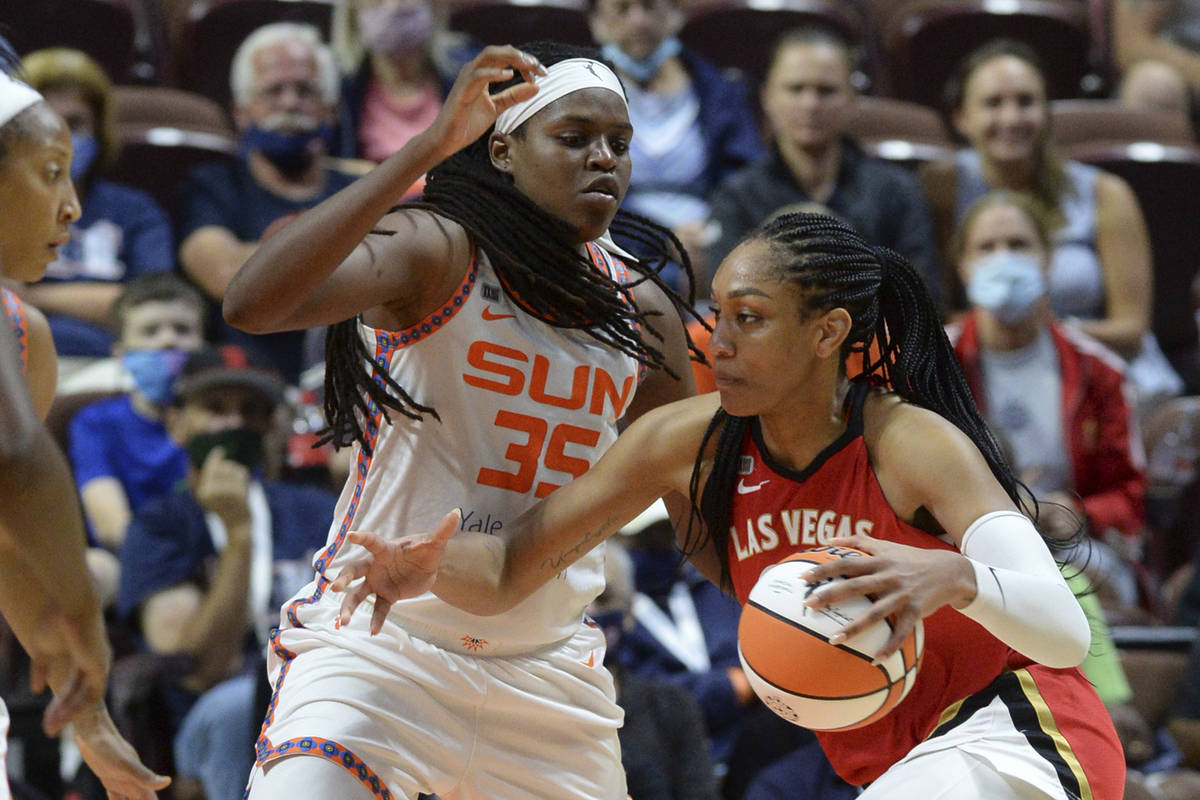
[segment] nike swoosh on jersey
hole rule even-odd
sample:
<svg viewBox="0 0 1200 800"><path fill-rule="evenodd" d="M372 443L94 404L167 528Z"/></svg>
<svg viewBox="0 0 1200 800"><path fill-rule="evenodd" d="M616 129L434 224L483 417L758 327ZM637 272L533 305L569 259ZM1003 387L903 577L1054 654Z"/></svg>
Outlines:
<svg viewBox="0 0 1200 800"><path fill-rule="evenodd" d="M770 481L766 480L752 486L746 484L744 478L739 480L737 487L737 494L747 494L755 492L759 490Z"/></svg>
<svg viewBox="0 0 1200 800"><path fill-rule="evenodd" d="M492 321L515 318L515 314L497 314L491 311L490 307L485 307L481 313L481 317L486 321Z"/></svg>

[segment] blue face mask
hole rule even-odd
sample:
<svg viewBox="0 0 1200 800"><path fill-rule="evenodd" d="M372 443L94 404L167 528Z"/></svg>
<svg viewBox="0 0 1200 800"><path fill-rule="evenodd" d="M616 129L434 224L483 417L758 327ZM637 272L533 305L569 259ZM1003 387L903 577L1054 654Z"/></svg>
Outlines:
<svg viewBox="0 0 1200 800"><path fill-rule="evenodd" d="M71 134L73 155L70 167L70 177L74 183L79 184L92 167L99 155L99 143L95 136L90 134Z"/></svg>
<svg viewBox="0 0 1200 800"><path fill-rule="evenodd" d="M133 379L137 392L156 405L168 405L173 398L172 386L189 354L188 351L173 349L157 349L155 350L127 350L122 356L122 363Z"/></svg>
<svg viewBox="0 0 1200 800"><path fill-rule="evenodd" d="M1026 320L1046 291L1046 282L1041 261L1032 255L1005 251L1000 251L984 257L975 264L967 290L968 298L972 304L990 312L1003 324L1014 325Z"/></svg>
<svg viewBox="0 0 1200 800"><path fill-rule="evenodd" d="M658 73L665 62L679 54L683 46L677 37L670 37L662 41L655 50L644 59L638 60L630 56L614 43L605 44L602 49L602 55L616 66L618 70L628 75L639 83L646 84Z"/></svg>
<svg viewBox="0 0 1200 800"><path fill-rule="evenodd" d="M323 141L328 146L333 137L333 129L329 123L323 123L316 128L297 132L284 132L264 129L252 124L241 134L241 148L244 155L252 151L259 151L285 175L295 175L304 171L313 163L315 156L311 144L316 141Z"/></svg>

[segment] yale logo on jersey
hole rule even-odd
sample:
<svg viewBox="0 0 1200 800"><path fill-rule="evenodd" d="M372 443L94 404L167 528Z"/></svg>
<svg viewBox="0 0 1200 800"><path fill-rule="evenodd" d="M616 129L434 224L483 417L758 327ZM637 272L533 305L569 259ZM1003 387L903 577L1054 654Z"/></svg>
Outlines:
<svg viewBox="0 0 1200 800"><path fill-rule="evenodd" d="M737 558L741 561L759 553L773 550L779 546L781 528L790 546L809 545L825 545L833 538L854 535L869 535L873 527L873 521L864 519L854 520L848 515L829 510L804 508L780 511L778 515L767 513L745 521L745 530L740 530L735 526L729 530Z"/></svg>
<svg viewBox="0 0 1200 800"><path fill-rule="evenodd" d="M561 372L551 380L552 362L548 357L536 353L532 358L524 351L477 339L468 349L467 361L472 370L463 373L463 381L472 386L510 396L517 396L527 391L528 397L537 403L570 410L586 408L589 413L600 416L604 415L606 399L611 405L614 416L619 418L631 397L635 382L635 376L627 376L619 391L612 376L603 369L586 365L575 366L570 377L570 393L566 395L551 393L549 385L563 386L565 377Z"/></svg>

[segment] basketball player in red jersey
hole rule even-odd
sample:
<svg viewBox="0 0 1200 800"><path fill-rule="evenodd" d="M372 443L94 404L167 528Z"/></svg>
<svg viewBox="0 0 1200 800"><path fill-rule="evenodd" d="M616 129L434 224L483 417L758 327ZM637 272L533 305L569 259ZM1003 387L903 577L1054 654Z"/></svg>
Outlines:
<svg viewBox="0 0 1200 800"><path fill-rule="evenodd" d="M54 736L70 721L83 757L112 796L149 800L171 781L143 767L132 747L121 738L103 702L111 656L100 609L85 567L82 519L66 460L40 423L53 399L56 373L55 351L44 317L5 286L0 288L6 319L0 321L0 610L31 659L33 688L39 692L48 684L56 693L42 721L46 731ZM37 281L68 236L68 225L80 216L80 206L68 173L73 148L67 126L32 88L8 76L16 58L0 38L0 277L16 281ZM0 702L0 767L9 717ZM0 797L8 797L8 785L0 768Z"/></svg>
<svg viewBox="0 0 1200 800"><path fill-rule="evenodd" d="M842 574L850 579L818 590L808 603L818 606L855 594L871 594L874 605L831 640L835 643L887 615L896 615L895 634L878 655L892 653L920 618L925 624L924 662L911 692L891 714L861 729L816 733L839 775L866 788L863 798L1091 798L1117 800L1123 795L1124 757L1107 713L1078 668L1091 639L1087 622L1044 542L1025 513L1020 488L973 403L932 304L917 274L897 254L872 247L849 228L825 216L795 214L779 217L752 234L722 264L711 287L717 322L710 345L718 392L662 407L635 423L587 474L557 492L497 536L450 535L457 511L433 533L385 541L369 533L352 533L374 556L340 574L333 588L344 591L343 620L373 591L375 616L385 613L389 600L429 587L444 600L482 614L506 608L630 520L656 497L673 492L691 494L698 519L681 521L680 545L702 572L744 600L763 568L790 554L819 544L854 545L871 555L819 566L814 581ZM861 377L845 378L847 357L864 360Z"/></svg>

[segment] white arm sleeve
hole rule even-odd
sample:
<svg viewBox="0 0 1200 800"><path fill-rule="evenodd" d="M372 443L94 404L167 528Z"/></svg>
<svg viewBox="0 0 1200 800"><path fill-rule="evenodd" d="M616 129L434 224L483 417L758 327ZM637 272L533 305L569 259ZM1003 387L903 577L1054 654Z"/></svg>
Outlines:
<svg viewBox="0 0 1200 800"><path fill-rule="evenodd" d="M983 626L998 639L1029 658L1053 668L1077 666L1087 654L1091 636L1090 625L1081 607L1073 595L1043 540L1030 520L1016 511L995 511L983 515L969 526L963 537L961 550L975 569L977 595L959 612Z"/></svg>

